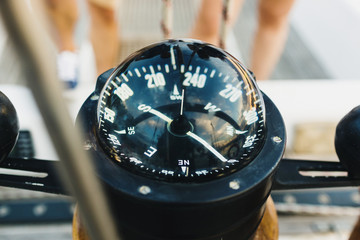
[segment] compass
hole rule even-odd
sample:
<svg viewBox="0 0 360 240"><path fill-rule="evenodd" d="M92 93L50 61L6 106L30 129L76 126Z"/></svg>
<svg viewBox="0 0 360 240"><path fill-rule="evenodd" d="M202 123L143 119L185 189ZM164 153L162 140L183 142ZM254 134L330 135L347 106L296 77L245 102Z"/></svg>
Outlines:
<svg viewBox="0 0 360 240"><path fill-rule="evenodd" d="M144 48L131 55L116 68L108 71L99 76L95 90L84 103L79 113L77 123L84 127L86 149L93 158L100 179L107 190L116 217L125 239L199 239L216 240L249 239L254 233L261 220L271 188L275 171L278 166L285 147L285 127L279 112L269 98L259 90L252 73L227 52L203 42L186 39L163 41Z"/></svg>
<svg viewBox="0 0 360 240"><path fill-rule="evenodd" d="M170 41L150 46L134 54L114 70L101 91L97 112L98 127L97 132L100 143L111 158L120 166L137 174L167 181L186 182L197 182L210 180L228 175L243 168L256 157L263 144L265 133L265 111L263 98L253 79L252 74L230 55L212 46L200 42L181 40L183 41Z"/></svg>

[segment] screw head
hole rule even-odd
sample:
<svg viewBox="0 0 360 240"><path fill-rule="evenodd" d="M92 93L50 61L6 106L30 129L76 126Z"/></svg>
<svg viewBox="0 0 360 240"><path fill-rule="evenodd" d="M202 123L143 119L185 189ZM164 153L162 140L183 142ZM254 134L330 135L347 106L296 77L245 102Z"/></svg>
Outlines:
<svg viewBox="0 0 360 240"><path fill-rule="evenodd" d="M151 188L145 185L141 186L138 188L139 193L140 193L144 195L146 195L150 193L151 192Z"/></svg>
<svg viewBox="0 0 360 240"><path fill-rule="evenodd" d="M281 143L282 142L282 138L278 137L279 136L275 136L271 139L276 143Z"/></svg>
<svg viewBox="0 0 360 240"><path fill-rule="evenodd" d="M229 187L234 190L236 190L240 189L240 181L236 179L229 182Z"/></svg>

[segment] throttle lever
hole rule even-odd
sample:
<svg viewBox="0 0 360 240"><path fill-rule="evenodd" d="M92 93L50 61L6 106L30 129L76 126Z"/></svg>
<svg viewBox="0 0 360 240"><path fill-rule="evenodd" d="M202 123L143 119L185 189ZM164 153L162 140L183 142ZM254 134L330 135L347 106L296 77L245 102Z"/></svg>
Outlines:
<svg viewBox="0 0 360 240"><path fill-rule="evenodd" d="M297 189L314 188L335 187L356 186L360 186L360 178L353 177L352 175L346 174L348 173L345 167L339 162L318 161L302 160L298 160L282 159L274 179L273 186L272 190L284 190ZM335 176L331 173L345 173L345 176ZM317 176L310 174L314 172L321 172L322 174Z"/></svg>
<svg viewBox="0 0 360 240"><path fill-rule="evenodd" d="M32 190L50 193L69 195L69 193L63 186L57 171L58 171L59 165L58 161L44 160L29 158L30 159L8 157L0 165L0 185L3 186L19 188L23 189Z"/></svg>

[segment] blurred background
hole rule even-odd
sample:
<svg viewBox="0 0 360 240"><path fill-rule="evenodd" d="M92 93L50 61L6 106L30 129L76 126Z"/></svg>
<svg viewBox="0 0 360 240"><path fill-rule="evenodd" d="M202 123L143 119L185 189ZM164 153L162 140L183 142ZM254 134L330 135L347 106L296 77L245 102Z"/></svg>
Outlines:
<svg viewBox="0 0 360 240"><path fill-rule="evenodd" d="M296 0L289 17L290 25L288 39L280 59L268 80L258 82L260 89L274 101L282 114L286 124L288 139L286 156L292 158L324 160L337 160L334 145L335 127L339 120L353 108L360 104L360 29L360 4L358 0ZM315 190L303 192L294 191L273 194L280 217L280 239L347 239L360 211L360 196L356 188ZM0 239L71 239L71 219L74 205L70 199L53 195L6 188L0 188ZM57 159L55 152L30 91L26 88L28 76L21 68L22 61L14 52L14 45L9 39L0 19L0 90L4 92L14 104L18 112L22 134L15 153L45 159ZM118 64L133 52L152 43L163 39L160 23L162 19L162 0L121 0L116 13L119 31L119 50L117 54ZM74 117L82 103L94 88L97 75L93 48L89 40L89 12L85 1L78 0L80 17L75 30L75 40L78 47L79 63L79 84L75 89L65 90L64 95L69 104L69 108ZM257 20L257 1L246 1L228 37L226 50L250 67L250 53ZM173 22L172 37L189 38L200 4L200 0L173 0ZM32 6L28 1L24 1L24 7Z"/></svg>

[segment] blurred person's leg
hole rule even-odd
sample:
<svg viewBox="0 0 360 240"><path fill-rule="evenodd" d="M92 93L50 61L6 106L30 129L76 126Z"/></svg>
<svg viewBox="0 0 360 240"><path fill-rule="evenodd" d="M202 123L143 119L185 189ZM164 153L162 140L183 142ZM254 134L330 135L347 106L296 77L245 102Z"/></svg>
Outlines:
<svg viewBox="0 0 360 240"><path fill-rule="evenodd" d="M58 49L59 53L57 57L57 63L58 75L59 79L63 81L68 88L73 88L77 85L78 79L78 68L79 64L78 60L78 56L76 53L77 46L76 46L73 35L74 35L75 28L78 18L78 11L77 4L76 0L44 0L44 7L48 17L50 25L49 30L50 30Z"/></svg>
<svg viewBox="0 0 360 240"><path fill-rule="evenodd" d="M52 25L51 30L56 42L59 51L76 51L76 46L73 37L74 32L76 23L78 19L78 11L77 4L75 0L45 0L44 3L45 8L49 17L49 20Z"/></svg>
<svg viewBox="0 0 360 240"><path fill-rule="evenodd" d="M273 69L277 63L282 52L287 38L288 30L288 16L295 0L260 0L258 8L258 26L253 43L251 63L251 70L254 72L257 79L262 80L268 79Z"/></svg>
<svg viewBox="0 0 360 240"><path fill-rule="evenodd" d="M221 23L223 7L223 0L202 0L199 9L195 24L190 35L191 38L197 39L219 46L220 35L219 37L220 31ZM243 0L234 0L231 8L229 12L229 23L231 27L235 21L238 14L239 9L243 2Z"/></svg>
<svg viewBox="0 0 360 240"><path fill-rule="evenodd" d="M118 32L118 26L116 14L117 6L117 0L88 0L89 11L91 18L91 25L90 36L94 51L96 60L97 69L97 73L100 74L116 65L116 60L118 53L118 45L119 41Z"/></svg>

